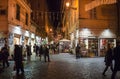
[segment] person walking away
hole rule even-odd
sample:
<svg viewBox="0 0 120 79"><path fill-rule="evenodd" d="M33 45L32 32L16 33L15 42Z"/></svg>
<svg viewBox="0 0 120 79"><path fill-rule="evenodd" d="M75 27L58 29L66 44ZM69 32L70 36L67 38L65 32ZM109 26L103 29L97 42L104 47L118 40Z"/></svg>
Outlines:
<svg viewBox="0 0 120 79"><path fill-rule="evenodd" d="M9 53L6 43L5 46L1 49L2 57L3 68L4 70L5 66L6 64L8 68L9 67L8 56L9 58Z"/></svg>
<svg viewBox="0 0 120 79"><path fill-rule="evenodd" d="M14 54L14 58L16 70L16 73L18 76L20 69L23 75L24 73L23 60L22 53L20 47L18 46L20 45L15 45Z"/></svg>
<svg viewBox="0 0 120 79"><path fill-rule="evenodd" d="M80 58L80 47L78 43L75 50L76 50L76 59Z"/></svg>
<svg viewBox="0 0 120 79"><path fill-rule="evenodd" d="M109 67L110 67L112 72L113 72L113 63L112 65L113 55L112 56L113 51L110 43L109 45L108 43L107 48L106 55L105 56L105 60L104 61L106 66L102 74L103 76L107 76L105 74Z"/></svg>
<svg viewBox="0 0 120 79"><path fill-rule="evenodd" d="M36 52L36 58L38 56L39 52L39 47L40 46L36 45L36 49L35 54Z"/></svg>
<svg viewBox="0 0 120 79"><path fill-rule="evenodd" d="M28 45L26 45L27 56L27 60L30 61L31 59L31 55L32 55L31 51L31 47Z"/></svg>
<svg viewBox="0 0 120 79"><path fill-rule="evenodd" d="M48 62L50 62L49 51L49 47L48 49L47 45L44 45L43 49L45 62L46 62L46 56L48 58Z"/></svg>
<svg viewBox="0 0 120 79"><path fill-rule="evenodd" d="M34 44L33 49L36 55L35 54L36 58L38 56L38 52L39 48L38 45Z"/></svg>
<svg viewBox="0 0 120 79"><path fill-rule="evenodd" d="M115 77L118 71L120 71L120 41L119 41L115 44L117 44L115 48L114 49L113 57L114 63L114 67L111 77L111 79L115 79Z"/></svg>
<svg viewBox="0 0 120 79"><path fill-rule="evenodd" d="M43 46L41 44L39 48L39 54L40 60L41 62L41 58L43 54Z"/></svg>

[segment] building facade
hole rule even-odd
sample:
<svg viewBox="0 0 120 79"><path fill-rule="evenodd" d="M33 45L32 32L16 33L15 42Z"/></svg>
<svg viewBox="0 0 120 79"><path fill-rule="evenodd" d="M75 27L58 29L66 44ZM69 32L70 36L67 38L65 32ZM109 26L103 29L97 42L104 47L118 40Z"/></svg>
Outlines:
<svg viewBox="0 0 120 79"><path fill-rule="evenodd" d="M98 6L96 6L93 8L89 10L86 10L85 6L86 6L92 3L94 1L92 0L79 0L79 42L81 46L81 54L84 56L92 56L90 57L99 56L104 56L105 54L105 52L107 48L107 44L110 43L115 47L116 43L117 27L117 10L116 3L112 3L109 1L113 1L111 0L110 0L106 3L108 4L102 4ZM100 3L101 2L97 2L95 3ZM95 5L97 4L93 4ZM114 1L116 0L113 0Z"/></svg>
<svg viewBox="0 0 120 79"><path fill-rule="evenodd" d="M1 11L0 18L0 28L1 26L0 33L0 37L1 35L0 39L6 39L8 40L4 43L7 43L10 48L10 54L14 53L13 52L13 49L15 44L21 45L25 45L30 43L31 39L30 37L31 33L31 31L33 31L32 29L30 32L31 26L30 18L31 14L31 10L26 0L1 0L0 3L0 13ZM2 45L1 47L4 45L2 44L0 44L1 45Z"/></svg>
<svg viewBox="0 0 120 79"><path fill-rule="evenodd" d="M78 38L78 36L76 36L76 31L79 26L79 13L78 15L79 11L79 0L62 0L63 7L62 5L61 9L64 15L62 21L63 26L62 31L65 33L64 38L72 40L71 41L71 47L74 48L78 41L76 38Z"/></svg>
<svg viewBox="0 0 120 79"><path fill-rule="evenodd" d="M39 27L38 26L36 30L38 32L37 35L40 35L41 37L43 37L43 38L46 37L46 33L45 32L46 32L45 26L46 27L46 24L47 24L47 4L46 4L46 0L36 0L35 2L34 0L28 0L31 5L31 9L32 9L31 18ZM41 30L42 29L42 30ZM39 34L38 34L39 33Z"/></svg>
<svg viewBox="0 0 120 79"><path fill-rule="evenodd" d="M98 56L104 56L107 46L108 43L111 43L113 46L114 48L116 45L116 40L119 27L118 10L119 8L116 6L117 0L98 0L100 1L94 0L66 0L63 5L64 7L65 8L65 6L64 4L68 2L70 3L69 8L70 9L63 9L67 15L65 15L63 16L68 18L63 18L63 23L64 27L63 28L68 35L70 40L71 40L71 47L75 47L77 43L79 43L81 47L81 56L87 56L91 57ZM77 7L77 11L76 9Z"/></svg>

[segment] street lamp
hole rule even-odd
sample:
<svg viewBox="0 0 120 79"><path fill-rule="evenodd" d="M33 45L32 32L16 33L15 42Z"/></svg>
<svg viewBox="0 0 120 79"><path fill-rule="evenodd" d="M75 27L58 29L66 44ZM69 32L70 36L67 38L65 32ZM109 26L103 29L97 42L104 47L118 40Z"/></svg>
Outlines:
<svg viewBox="0 0 120 79"><path fill-rule="evenodd" d="M74 48L74 46L76 46L79 41L79 28L78 27L79 26L78 12L79 12L79 9L78 9L79 7L78 7L79 5L78 4L79 4L79 0L71 0L71 2L66 2L65 4L66 4L66 7L67 9L66 9L66 13L67 13L66 18L68 20L66 21L67 23L66 23L66 34L68 39L68 36L73 39L71 39L71 45ZM72 34L69 36L69 34ZM75 33L73 34L73 33ZM73 36L73 35L75 35ZM73 45L73 46L72 45Z"/></svg>
<svg viewBox="0 0 120 79"><path fill-rule="evenodd" d="M69 23L69 19L70 19L69 15L70 15L69 11L70 3L68 2L67 1L65 5L66 9L65 14L66 12L65 17L66 17L65 19L66 23L65 24L66 28L65 26L66 29L65 38L69 39L68 38L68 29L70 24Z"/></svg>
<svg viewBox="0 0 120 79"><path fill-rule="evenodd" d="M50 32L52 32L52 29L50 27Z"/></svg>
<svg viewBox="0 0 120 79"><path fill-rule="evenodd" d="M78 12L77 6L78 8L78 2L74 1L70 1L72 2L67 2L65 3L66 5L65 4L66 8L66 24L67 28L66 26L66 31L67 35L66 33L67 37L69 33L73 32L76 28L77 25L78 27L77 22L78 24L77 20L78 21L77 17L78 17L76 13Z"/></svg>
<svg viewBox="0 0 120 79"><path fill-rule="evenodd" d="M66 7L69 7L70 5L70 3L68 2L66 2Z"/></svg>

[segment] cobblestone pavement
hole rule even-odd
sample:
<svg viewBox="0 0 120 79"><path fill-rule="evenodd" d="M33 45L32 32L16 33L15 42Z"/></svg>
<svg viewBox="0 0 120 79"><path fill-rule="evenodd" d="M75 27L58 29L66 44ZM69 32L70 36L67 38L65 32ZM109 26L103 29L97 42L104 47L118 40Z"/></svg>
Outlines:
<svg viewBox="0 0 120 79"><path fill-rule="evenodd" d="M104 63L104 59L103 57L95 58L85 58L75 59L75 56L73 55L67 54L61 53L63 54L50 55L51 59L51 62L44 62L44 60L41 60L40 62L39 58L37 58L29 62L27 61L24 62L25 68L25 74L23 75L16 75L14 70L13 72L13 61L10 62L10 67L5 69L4 72L0 73L0 79L110 79L111 74L111 70L109 68L108 71L106 73L107 76L102 76L102 71L103 71L105 66ZM118 72L117 75L116 79L120 79L120 72Z"/></svg>

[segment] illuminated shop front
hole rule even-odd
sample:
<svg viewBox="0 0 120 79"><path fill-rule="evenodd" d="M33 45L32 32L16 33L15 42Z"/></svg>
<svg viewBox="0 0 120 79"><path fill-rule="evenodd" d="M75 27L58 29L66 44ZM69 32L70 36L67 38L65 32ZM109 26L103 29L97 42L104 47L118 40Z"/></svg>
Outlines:
<svg viewBox="0 0 120 79"><path fill-rule="evenodd" d="M116 46L116 35L111 32L111 30L107 29L105 29L101 34L99 38L99 45L100 43L99 47L100 49L99 50L100 54L98 55L103 56L105 55L105 51L107 47L108 42L109 43L114 47Z"/></svg>
<svg viewBox="0 0 120 79"><path fill-rule="evenodd" d="M110 43L114 48L116 45L116 39L114 38L101 38L100 41L100 56L104 56L105 54L105 52L107 48L107 44Z"/></svg>
<svg viewBox="0 0 120 79"><path fill-rule="evenodd" d="M13 40L14 40L13 45L18 44L16 45L20 45L20 37L15 36Z"/></svg>
<svg viewBox="0 0 120 79"><path fill-rule="evenodd" d="M30 32L26 30L21 29L21 26L9 25L9 32L8 39L9 43L8 44L10 48L10 55L13 54L14 50L14 46L15 44L25 46L25 45L29 45L30 39Z"/></svg>
<svg viewBox="0 0 120 79"><path fill-rule="evenodd" d="M82 29L81 29L79 34L80 36L79 40L81 47L81 55L84 56L88 56L92 57L93 56L97 56L98 52L98 41L97 37L95 37L92 33L90 29L84 28Z"/></svg>
<svg viewBox="0 0 120 79"><path fill-rule="evenodd" d="M22 31L21 26L9 25L9 37L8 38L10 50L10 55L13 54L14 50L14 46L15 44L22 45L22 41L23 43L22 38Z"/></svg>
<svg viewBox="0 0 120 79"><path fill-rule="evenodd" d="M23 38L24 44L25 45L29 45L30 35L30 33L27 29L26 31L25 29Z"/></svg>
<svg viewBox="0 0 120 79"><path fill-rule="evenodd" d="M21 26L14 26L14 25L12 25L9 27L9 34L10 34L10 38L11 40L13 39L13 44L11 43L11 45L15 45L15 44L18 44L19 45L22 44L22 39L21 39L22 38L21 36L22 36L22 29L21 29ZM11 41L10 42L11 42Z"/></svg>
<svg viewBox="0 0 120 79"><path fill-rule="evenodd" d="M107 29L103 30L103 32L101 32L100 36L97 36L93 35L93 34L90 29L85 28L81 30L80 31L79 36L80 34L79 41L79 42L81 46L81 55L84 56L92 57L99 56L104 56L105 55L105 51L107 47L107 44L110 43L113 45L114 48L116 45L116 41L115 36L111 31Z"/></svg>
<svg viewBox="0 0 120 79"><path fill-rule="evenodd" d="M36 37L36 44L39 45L41 44L41 37L37 36Z"/></svg>
<svg viewBox="0 0 120 79"><path fill-rule="evenodd" d="M81 55L84 56L88 56L93 57L94 56L98 56L98 39L96 38L82 38L80 39L81 51Z"/></svg>

